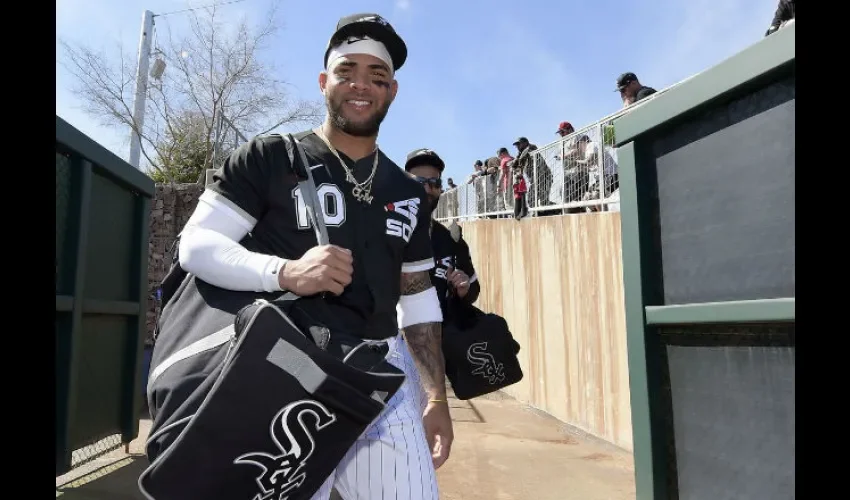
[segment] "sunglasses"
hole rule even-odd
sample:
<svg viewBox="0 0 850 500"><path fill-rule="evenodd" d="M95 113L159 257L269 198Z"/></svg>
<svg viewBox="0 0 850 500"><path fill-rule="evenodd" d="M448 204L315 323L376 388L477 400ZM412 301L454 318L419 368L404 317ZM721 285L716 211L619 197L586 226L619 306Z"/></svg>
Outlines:
<svg viewBox="0 0 850 500"><path fill-rule="evenodd" d="M414 176L415 180L416 180L422 184L427 184L434 188L438 189L442 189L442 182L441 178L434 177L430 178L418 176Z"/></svg>

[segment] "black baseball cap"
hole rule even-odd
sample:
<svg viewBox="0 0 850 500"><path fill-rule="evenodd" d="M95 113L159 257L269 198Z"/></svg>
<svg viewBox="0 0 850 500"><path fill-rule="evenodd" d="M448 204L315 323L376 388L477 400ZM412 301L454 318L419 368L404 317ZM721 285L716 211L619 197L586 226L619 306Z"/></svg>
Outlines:
<svg viewBox="0 0 850 500"><path fill-rule="evenodd" d="M445 163L436 152L426 148L421 148L408 153L405 165L405 170L408 171L416 166L429 165L436 167L441 174L445 167Z"/></svg>
<svg viewBox="0 0 850 500"><path fill-rule="evenodd" d="M360 13L344 17L339 20L335 30L328 43L324 57L324 63L326 67L330 50L349 37L358 37L367 36L384 44L392 59L393 71L399 70L407 59L407 47L403 40L395 31L387 20L375 13Z"/></svg>
<svg viewBox="0 0 850 500"><path fill-rule="evenodd" d="M637 81L638 79L634 73L630 72L627 72L622 74L617 78L616 83L617 87L615 91L619 92L621 89L633 81Z"/></svg>
<svg viewBox="0 0 850 500"><path fill-rule="evenodd" d="M520 137L515 141L514 140L513 145L515 145L519 144L523 142L529 142L527 138L525 137Z"/></svg>

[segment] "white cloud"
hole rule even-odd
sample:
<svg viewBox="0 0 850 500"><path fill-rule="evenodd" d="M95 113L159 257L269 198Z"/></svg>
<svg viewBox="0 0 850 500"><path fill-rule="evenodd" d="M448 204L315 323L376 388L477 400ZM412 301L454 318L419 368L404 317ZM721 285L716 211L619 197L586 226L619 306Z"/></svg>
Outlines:
<svg viewBox="0 0 850 500"><path fill-rule="evenodd" d="M410 0L397 0L395 4L395 7L400 10L406 10L410 8L411 4Z"/></svg>

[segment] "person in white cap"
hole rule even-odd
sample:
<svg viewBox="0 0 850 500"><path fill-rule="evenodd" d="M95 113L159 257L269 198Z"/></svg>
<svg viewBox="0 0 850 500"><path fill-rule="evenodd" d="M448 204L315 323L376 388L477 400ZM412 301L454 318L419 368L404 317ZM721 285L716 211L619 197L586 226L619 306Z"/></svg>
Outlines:
<svg viewBox="0 0 850 500"><path fill-rule="evenodd" d="M429 234L428 203L424 188L382 153L377 145L378 130L399 88L394 76L408 58L406 45L387 21L377 14L356 14L341 19L329 41L318 81L328 112L322 126L294 135L306 152L318 192L331 245L317 246L296 178L289 163L284 137L277 135L257 137L234 152L214 176L182 234L179 249L180 264L188 272L215 286L232 290L276 292L289 291L301 296L296 305L317 327L329 329L331 339L348 335L361 339L388 340L391 349L386 359L408 375L403 387L388 401L385 411L367 429L312 498L327 499L334 487L344 499L395 499L426 500L439 498L435 471L449 456L453 434L446 391L444 358L441 349L441 308L428 272L435 266ZM413 395L423 392L428 396L424 411ZM281 471L281 480L288 480L291 471ZM271 494L258 489L256 499Z"/></svg>

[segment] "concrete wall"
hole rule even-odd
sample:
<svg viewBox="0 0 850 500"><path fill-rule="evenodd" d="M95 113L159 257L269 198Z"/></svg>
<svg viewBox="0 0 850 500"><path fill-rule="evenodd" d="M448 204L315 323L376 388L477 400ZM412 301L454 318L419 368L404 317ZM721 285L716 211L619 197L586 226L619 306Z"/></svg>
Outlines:
<svg viewBox="0 0 850 500"><path fill-rule="evenodd" d="M462 224L464 237L469 244L482 289L478 304L480 309L504 315L521 347L520 358L525 376L524 380L506 390L510 395L584 431L631 451L632 441L622 271L622 262L619 212L530 218L517 222L511 219L473 221Z"/></svg>

